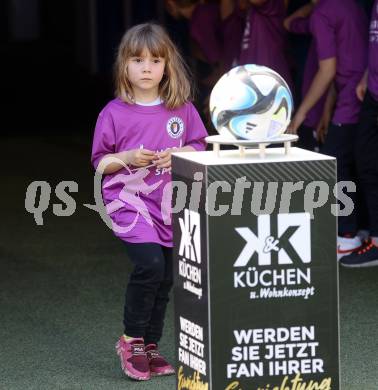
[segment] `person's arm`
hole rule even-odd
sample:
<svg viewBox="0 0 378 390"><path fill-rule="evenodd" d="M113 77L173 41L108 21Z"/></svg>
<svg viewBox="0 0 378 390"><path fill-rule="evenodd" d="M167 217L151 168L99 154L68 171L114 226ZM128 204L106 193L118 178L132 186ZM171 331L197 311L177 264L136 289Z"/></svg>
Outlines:
<svg viewBox="0 0 378 390"><path fill-rule="evenodd" d="M292 30L291 24L294 20L299 19L308 19L314 7L314 4L310 3L309 3L298 9L284 20L284 28L290 32L297 32Z"/></svg>
<svg viewBox="0 0 378 390"><path fill-rule="evenodd" d="M249 0L250 4L254 5L252 6L258 6L256 7L260 6L265 5L263 4L267 2L267 0Z"/></svg>
<svg viewBox="0 0 378 390"><path fill-rule="evenodd" d="M359 100L362 101L363 101L367 90L368 82L368 70L366 70L361 80L357 86L356 89L356 94Z"/></svg>
<svg viewBox="0 0 378 390"><path fill-rule="evenodd" d="M310 29L309 18L305 18L299 17L293 19L290 17L284 20L284 26L286 30L292 33L299 34L308 34L308 36L311 32Z"/></svg>
<svg viewBox="0 0 378 390"><path fill-rule="evenodd" d="M235 6L235 0L221 0L220 3L220 12L221 20L225 20L234 12Z"/></svg>
<svg viewBox="0 0 378 390"><path fill-rule="evenodd" d="M334 109L336 103L337 95L336 89L334 83L332 83L329 89L325 103L322 115L316 129L317 139L323 143L324 143L327 132L332 116Z"/></svg>
<svg viewBox="0 0 378 390"><path fill-rule="evenodd" d="M331 58L319 61L319 68L314 78L310 88L305 97L302 103L298 109L293 119L288 128L288 132L296 134L299 127L303 122L307 114L311 109L319 100L328 89L336 74L336 56Z"/></svg>
<svg viewBox="0 0 378 390"><path fill-rule="evenodd" d="M137 167L144 167L150 165L157 157L154 152L146 149L132 149L134 150L125 151L117 153L111 153L103 156L98 165L97 170L105 174L109 174L114 173L122 169L126 165L131 165ZM113 160L119 160L117 161L109 161L109 157Z"/></svg>
<svg viewBox="0 0 378 390"><path fill-rule="evenodd" d="M167 11L170 15L172 17L175 19L179 19L180 18L180 14L179 9L177 5L174 0L165 0L165 7Z"/></svg>

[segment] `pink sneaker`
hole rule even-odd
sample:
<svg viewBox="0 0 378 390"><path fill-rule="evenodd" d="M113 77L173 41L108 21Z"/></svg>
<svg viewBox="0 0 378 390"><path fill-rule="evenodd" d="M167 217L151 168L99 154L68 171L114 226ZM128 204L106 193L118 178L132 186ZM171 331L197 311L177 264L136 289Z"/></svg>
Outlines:
<svg viewBox="0 0 378 390"><path fill-rule="evenodd" d="M159 352L156 344L148 344L145 349L149 363L150 371L152 376L156 376L171 375L175 374L175 370Z"/></svg>
<svg viewBox="0 0 378 390"><path fill-rule="evenodd" d="M121 361L121 365L124 372L127 376L133 379L142 381L149 380L151 376L149 366L149 362L145 350L144 340L141 338L135 338L128 340L122 335L116 345L116 351L119 356Z"/></svg>

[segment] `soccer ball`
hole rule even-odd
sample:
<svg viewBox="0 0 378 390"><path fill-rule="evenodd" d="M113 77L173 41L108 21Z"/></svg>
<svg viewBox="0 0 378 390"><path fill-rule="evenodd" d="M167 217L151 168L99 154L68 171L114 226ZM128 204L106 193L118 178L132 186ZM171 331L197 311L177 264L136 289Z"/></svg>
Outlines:
<svg viewBox="0 0 378 390"><path fill-rule="evenodd" d="M285 131L290 121L293 105L292 95L286 82L279 74L267 67L254 65L242 65L234 68L220 78L212 90L210 98L210 111L212 123L220 134L229 138L255 141L271 139L280 135Z"/></svg>

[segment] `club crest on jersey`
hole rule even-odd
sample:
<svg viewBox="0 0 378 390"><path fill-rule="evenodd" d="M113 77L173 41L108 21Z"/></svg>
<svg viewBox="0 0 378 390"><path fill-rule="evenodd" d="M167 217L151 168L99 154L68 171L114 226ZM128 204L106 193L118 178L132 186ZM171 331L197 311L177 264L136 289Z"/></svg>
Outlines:
<svg viewBox="0 0 378 390"><path fill-rule="evenodd" d="M177 139L177 138L181 137L184 131L184 124L183 120L179 117L173 117L168 120L166 127L168 133L170 137Z"/></svg>

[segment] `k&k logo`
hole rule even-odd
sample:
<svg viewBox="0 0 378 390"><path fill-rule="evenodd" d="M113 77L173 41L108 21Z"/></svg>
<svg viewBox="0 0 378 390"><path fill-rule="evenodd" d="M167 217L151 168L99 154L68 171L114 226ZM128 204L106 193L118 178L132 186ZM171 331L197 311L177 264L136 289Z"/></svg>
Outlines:
<svg viewBox="0 0 378 390"><path fill-rule="evenodd" d="M179 218L179 222L181 231L181 240L179 250L179 255L191 260L199 264L201 263L201 253L200 230L200 214L192 210L184 209L184 218Z"/></svg>
<svg viewBox="0 0 378 390"><path fill-rule="evenodd" d="M245 227L235 228L236 231L246 242L245 246L235 262L233 267L246 267L254 255L257 254L258 261L258 265L262 266L271 265L276 258L279 264L293 264L294 262L311 263L311 248L310 213L302 213L278 214L277 216L263 215L258 216L257 227L257 232L253 232L249 227Z"/></svg>

